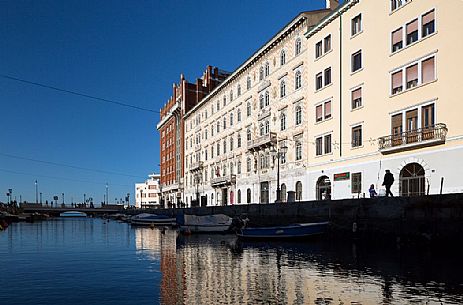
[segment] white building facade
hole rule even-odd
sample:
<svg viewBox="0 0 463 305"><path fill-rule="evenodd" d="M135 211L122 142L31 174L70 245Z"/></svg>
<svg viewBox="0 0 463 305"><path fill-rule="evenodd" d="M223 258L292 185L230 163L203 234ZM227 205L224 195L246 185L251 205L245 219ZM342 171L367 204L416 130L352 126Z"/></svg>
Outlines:
<svg viewBox="0 0 463 305"><path fill-rule="evenodd" d="M135 184L135 208L156 208L160 207L161 203L161 199L160 178L160 174L150 174L148 179L144 182Z"/></svg>

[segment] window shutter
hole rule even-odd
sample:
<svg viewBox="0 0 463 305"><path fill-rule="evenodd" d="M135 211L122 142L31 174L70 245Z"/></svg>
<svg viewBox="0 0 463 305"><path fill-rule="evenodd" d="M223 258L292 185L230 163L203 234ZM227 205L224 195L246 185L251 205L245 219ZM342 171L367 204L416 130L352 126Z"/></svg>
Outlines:
<svg viewBox="0 0 463 305"><path fill-rule="evenodd" d="M435 58L433 57L430 58L422 62L422 83L426 83L435 80Z"/></svg>

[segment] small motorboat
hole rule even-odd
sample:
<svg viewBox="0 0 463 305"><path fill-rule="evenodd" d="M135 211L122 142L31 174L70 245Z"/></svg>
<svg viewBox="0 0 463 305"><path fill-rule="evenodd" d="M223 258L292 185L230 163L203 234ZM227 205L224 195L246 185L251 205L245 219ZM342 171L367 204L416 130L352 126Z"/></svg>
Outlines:
<svg viewBox="0 0 463 305"><path fill-rule="evenodd" d="M196 215L178 214L177 217L177 224L180 228L180 231L184 233L223 233L229 230L232 223L232 218L226 215L222 214L217 214L200 216Z"/></svg>
<svg viewBox="0 0 463 305"><path fill-rule="evenodd" d="M130 221L132 225L141 226L171 225L175 225L176 221L176 219L169 216L163 215L153 214L144 213L133 216Z"/></svg>
<svg viewBox="0 0 463 305"><path fill-rule="evenodd" d="M68 211L60 213L60 217L87 217L87 214L83 212L75 211Z"/></svg>
<svg viewBox="0 0 463 305"><path fill-rule="evenodd" d="M237 232L237 237L245 239L290 239L303 238L307 237L321 234L325 233L328 227L329 222L320 222L316 223L301 223L293 224L285 226L261 227L244 227Z"/></svg>

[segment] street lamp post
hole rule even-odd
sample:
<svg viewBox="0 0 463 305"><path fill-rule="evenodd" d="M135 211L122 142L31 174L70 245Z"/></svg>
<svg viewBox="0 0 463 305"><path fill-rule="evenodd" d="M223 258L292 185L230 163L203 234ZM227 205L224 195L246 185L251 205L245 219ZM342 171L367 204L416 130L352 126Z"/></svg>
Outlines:
<svg viewBox="0 0 463 305"><path fill-rule="evenodd" d="M143 189L140 189L140 208L142 208L143 193Z"/></svg>
<svg viewBox="0 0 463 305"><path fill-rule="evenodd" d="M274 146L272 152L275 153L277 160L277 181L276 198L275 202L280 202L281 200L280 178L280 158L284 156L286 153L288 148L284 145L285 146L282 146L277 149L276 150Z"/></svg>
<svg viewBox="0 0 463 305"><path fill-rule="evenodd" d="M108 183L106 183L106 201L108 202L105 202L105 205L109 204L108 188Z"/></svg>
<svg viewBox="0 0 463 305"><path fill-rule="evenodd" d="M35 180L35 184L36 198L36 204L38 204L38 184L37 180Z"/></svg>
<svg viewBox="0 0 463 305"><path fill-rule="evenodd" d="M40 192L40 205L42 205L42 192Z"/></svg>
<svg viewBox="0 0 463 305"><path fill-rule="evenodd" d="M62 193L62 205L64 208L65 204L65 193Z"/></svg>

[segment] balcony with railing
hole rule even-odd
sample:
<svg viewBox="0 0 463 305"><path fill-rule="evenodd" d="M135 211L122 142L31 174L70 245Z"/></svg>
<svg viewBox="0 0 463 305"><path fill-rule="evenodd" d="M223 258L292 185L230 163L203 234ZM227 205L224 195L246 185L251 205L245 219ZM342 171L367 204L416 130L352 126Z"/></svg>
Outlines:
<svg viewBox="0 0 463 305"><path fill-rule="evenodd" d="M445 143L446 137L448 130L445 124L439 123L432 126L403 132L378 138L379 150L382 154L386 154L423 147L437 145Z"/></svg>
<svg viewBox="0 0 463 305"><path fill-rule="evenodd" d="M228 185L237 183L236 182L236 175L234 174L230 174L232 175L227 175L220 177L218 177L211 179L211 186L214 187L218 187Z"/></svg>
<svg viewBox="0 0 463 305"><path fill-rule="evenodd" d="M273 132L271 132L267 134L250 141L248 141L247 146L248 150L253 151L258 151L274 145L277 143L277 134Z"/></svg>
<svg viewBox="0 0 463 305"><path fill-rule="evenodd" d="M197 162L191 163L190 168L190 172L198 171L202 169L203 167L203 161L201 161Z"/></svg>

